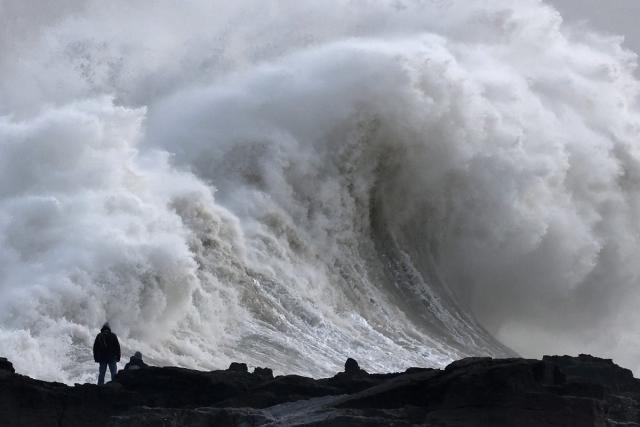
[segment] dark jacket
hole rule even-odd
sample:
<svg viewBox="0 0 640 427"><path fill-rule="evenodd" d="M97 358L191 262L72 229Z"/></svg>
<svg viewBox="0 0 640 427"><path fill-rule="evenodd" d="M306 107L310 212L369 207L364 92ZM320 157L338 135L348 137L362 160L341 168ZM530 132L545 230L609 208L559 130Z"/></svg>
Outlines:
<svg viewBox="0 0 640 427"><path fill-rule="evenodd" d="M103 327L100 333L96 337L93 348L94 361L99 363L103 362L116 362L120 361L121 355L120 345L116 335L108 328Z"/></svg>

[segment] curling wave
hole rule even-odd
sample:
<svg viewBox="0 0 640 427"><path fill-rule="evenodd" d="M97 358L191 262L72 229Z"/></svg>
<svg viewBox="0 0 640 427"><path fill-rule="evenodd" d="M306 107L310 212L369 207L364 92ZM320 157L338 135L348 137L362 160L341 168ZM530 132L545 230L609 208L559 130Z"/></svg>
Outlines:
<svg viewBox="0 0 640 427"><path fill-rule="evenodd" d="M283 371L321 376L334 371L346 356L355 356L369 371L401 369L411 365L442 365L461 356L525 354L587 351L615 357L633 367L640 361L634 352L640 230L638 139L640 127L634 54L620 48L620 39L565 27L557 11L535 0L421 2L417 1L304 3L241 1L232 5L193 1L178 12L169 2L71 2L41 18L34 10L14 10L33 18L30 35L14 27L10 43L1 46L21 61L0 60L4 84L0 89L0 247L0 349L23 373L65 381L91 380L95 374L89 349L96 329L108 318L127 351L141 350L151 362L214 369L237 359Z"/></svg>

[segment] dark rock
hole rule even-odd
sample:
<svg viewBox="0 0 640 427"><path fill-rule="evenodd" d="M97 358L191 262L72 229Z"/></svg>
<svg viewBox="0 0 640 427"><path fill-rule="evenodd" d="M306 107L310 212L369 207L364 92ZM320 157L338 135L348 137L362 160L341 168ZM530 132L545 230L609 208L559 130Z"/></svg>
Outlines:
<svg viewBox="0 0 640 427"><path fill-rule="evenodd" d="M256 367L255 369L254 367L253 375L257 376L262 379L265 380L271 380L274 378L272 369L268 368Z"/></svg>
<svg viewBox="0 0 640 427"><path fill-rule="evenodd" d="M360 369L355 361L348 363L344 371L331 378L315 379L292 375L275 377L269 368L257 368L249 374L242 364L224 371L202 372L179 368L155 368L120 372L112 383L103 387L87 384L70 387L63 384L40 381L15 374L8 360L0 359L0 426L5 427L74 427L78 426L107 427L194 426L225 425L269 426L286 424L292 426L413 426L418 425L448 427L479 426L503 427L516 425L524 427L599 426L631 426L640 424L640 385L629 370L620 367L609 360L583 355L578 357L546 356L543 360L471 358L452 363L443 370L414 368L401 373L368 374Z"/></svg>
<svg viewBox="0 0 640 427"><path fill-rule="evenodd" d="M108 427L143 427L174 426L179 427L186 426L190 427L229 426L257 426L266 424L275 421L268 414L261 411L248 408L203 408L187 409L165 408L150 408L144 407L135 409L124 414L115 416L109 420Z"/></svg>
<svg viewBox="0 0 640 427"><path fill-rule="evenodd" d="M246 392L263 381L246 372L229 370L221 371L202 372L182 368L168 367L163 368L149 367L144 369L121 371L116 378L115 382L121 384L125 390L133 392L143 397L144 405L156 407L211 406L218 402Z"/></svg>
<svg viewBox="0 0 640 427"><path fill-rule="evenodd" d="M318 380L319 382L336 389L340 391L340 393L355 393L368 388L375 386L396 375L402 375L400 374L384 374L370 375L364 370L360 368L357 362L353 358L348 358L345 364L345 371L337 374L334 377L326 379Z"/></svg>
<svg viewBox="0 0 640 427"><path fill-rule="evenodd" d="M356 360L352 359L353 358L348 358L345 363L345 367L344 372L349 375L351 375L360 374L362 371L359 366Z"/></svg>
<svg viewBox="0 0 640 427"><path fill-rule="evenodd" d="M10 362L5 358L0 358L0 371L10 372L11 373L15 373L15 370L11 362Z"/></svg>
<svg viewBox="0 0 640 427"><path fill-rule="evenodd" d="M606 391L600 384L588 382L588 373L583 371L582 384L566 383L568 375L548 357L541 361L518 359L493 360L486 358L474 358L455 362L442 371L435 371L403 376L351 396L340 404L341 408L379 408L398 409L408 405L424 409L423 423L441 426L472 426L477 425L508 426L513 425L513 420L519 420L517 425L526 427L553 426L605 426L637 420L640 397L640 392L626 401ZM586 361L571 357L572 361L563 360L563 365L578 370L582 363L588 363L578 371L593 369L597 371L610 366L608 361L597 359L594 366L589 366L594 360ZM628 377L622 372L618 372L611 377L619 377L623 384Z"/></svg>
<svg viewBox="0 0 640 427"><path fill-rule="evenodd" d="M628 391L640 392L640 381L634 378L632 372L613 363L612 359L601 359L588 355L581 354L577 358L569 356L544 356L543 361L552 363L560 369L566 377L567 382L599 384L613 391L621 392Z"/></svg>
<svg viewBox="0 0 640 427"><path fill-rule="evenodd" d="M296 375L288 375L286 376L279 376L270 381L267 381L257 386L252 388L245 393L234 396L216 405L216 406L237 407L265 408L283 403L325 396L341 395L342 390L331 386L321 381Z"/></svg>
<svg viewBox="0 0 640 427"><path fill-rule="evenodd" d="M411 368L407 368L404 373L407 374L412 374L425 372L433 370L434 369L428 368L410 367Z"/></svg>
<svg viewBox="0 0 640 427"><path fill-rule="evenodd" d="M358 392L382 383L383 382L393 377L393 374L389 375L369 375L365 373L356 373L348 374L344 372L338 373L333 377L328 379L318 380L319 382L336 389L342 394L349 394Z"/></svg>
<svg viewBox="0 0 640 427"><path fill-rule="evenodd" d="M493 359L489 357L470 357L455 361L450 364L446 367L445 366L445 371L451 371L463 368L467 368L473 365L486 364L484 365L491 363Z"/></svg>
<svg viewBox="0 0 640 427"><path fill-rule="evenodd" d="M240 372L244 372L244 373L248 372L248 368L246 363L244 363L232 362L229 367L228 369L229 371Z"/></svg>

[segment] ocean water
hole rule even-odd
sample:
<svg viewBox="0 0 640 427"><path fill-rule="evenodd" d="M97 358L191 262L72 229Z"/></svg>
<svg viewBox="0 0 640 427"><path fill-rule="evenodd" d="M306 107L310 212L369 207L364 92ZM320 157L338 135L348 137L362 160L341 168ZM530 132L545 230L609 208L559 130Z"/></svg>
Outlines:
<svg viewBox="0 0 640 427"><path fill-rule="evenodd" d="M330 376L351 356L369 371L401 370L411 366L441 366L463 356L591 352L635 368L640 367L638 320L640 257L640 115L635 54L623 48L621 38L566 24L554 8L538 0L478 0L184 1L64 0L50 5L0 0L0 258L0 355L10 358L20 373L69 383L96 380L90 345L103 322L108 321L120 339L125 357L139 349L150 363L216 370L235 360L273 368L278 373Z"/></svg>

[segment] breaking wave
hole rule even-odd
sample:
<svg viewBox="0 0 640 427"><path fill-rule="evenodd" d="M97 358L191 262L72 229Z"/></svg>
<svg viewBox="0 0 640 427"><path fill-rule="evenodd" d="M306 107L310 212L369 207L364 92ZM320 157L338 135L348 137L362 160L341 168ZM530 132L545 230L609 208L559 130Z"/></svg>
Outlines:
<svg viewBox="0 0 640 427"><path fill-rule="evenodd" d="M634 54L621 48L621 39L567 26L554 9L536 0L456 1L294 1L186 2L177 9L173 1L64 1L50 10L6 1L0 20L8 35L0 43L0 220L0 353L10 358L21 373L68 382L93 380L96 374L90 348L100 324L109 319L126 352L141 350L152 363L214 369L237 359L276 370L320 376L333 373L349 355L370 371L389 371L416 365L440 366L465 355L537 355L544 352L590 352L612 357L635 368L640 364L637 316L640 243L640 116Z"/></svg>

